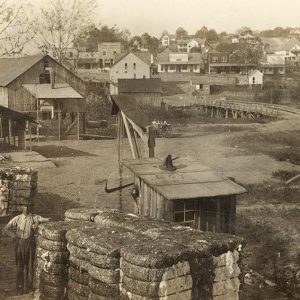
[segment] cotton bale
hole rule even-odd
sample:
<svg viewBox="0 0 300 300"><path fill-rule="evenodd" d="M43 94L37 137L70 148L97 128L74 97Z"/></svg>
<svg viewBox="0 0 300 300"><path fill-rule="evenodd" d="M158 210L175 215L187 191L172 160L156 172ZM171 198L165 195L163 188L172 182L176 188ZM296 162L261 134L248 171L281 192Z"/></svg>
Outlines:
<svg viewBox="0 0 300 300"><path fill-rule="evenodd" d="M89 286L83 284L77 283L79 282L74 281L71 279L69 279L68 284L68 289L73 292L74 292L79 295L85 297L86 297L87 300L90 290Z"/></svg>
<svg viewBox="0 0 300 300"><path fill-rule="evenodd" d="M65 212L65 219L76 220L93 221L95 216L99 213L98 212L97 209L78 208L73 208L75 209L70 209Z"/></svg>
<svg viewBox="0 0 300 300"><path fill-rule="evenodd" d="M76 282L77 282L84 285L89 285L90 276L87 271L85 271L81 269L76 268L71 265L69 268L69 278Z"/></svg>
<svg viewBox="0 0 300 300"><path fill-rule="evenodd" d="M54 263L63 264L67 264L69 259L69 252L67 251L53 251L42 249L44 248L37 247L36 252L36 256L46 261L48 261Z"/></svg>
<svg viewBox="0 0 300 300"><path fill-rule="evenodd" d="M46 250L53 251L66 251L67 249L67 243L63 241L54 241L46 239L40 235L38 235L37 239L37 243L38 247L42 248Z"/></svg>
<svg viewBox="0 0 300 300"><path fill-rule="evenodd" d="M100 281L95 279L96 278L91 278L90 281L90 289L92 292L93 293L99 295L99 296L115 298L119 297L120 292L119 288L119 284L111 284Z"/></svg>

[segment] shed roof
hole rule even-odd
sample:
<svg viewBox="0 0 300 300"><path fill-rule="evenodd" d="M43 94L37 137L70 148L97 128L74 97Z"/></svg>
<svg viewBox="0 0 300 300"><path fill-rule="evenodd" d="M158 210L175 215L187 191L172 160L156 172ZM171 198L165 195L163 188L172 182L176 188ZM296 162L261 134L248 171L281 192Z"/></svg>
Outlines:
<svg viewBox="0 0 300 300"><path fill-rule="evenodd" d="M23 87L32 95L36 98L39 99L83 99L83 96L82 96L70 86L67 84L55 84L53 89L52 90L51 84L24 84Z"/></svg>
<svg viewBox="0 0 300 300"><path fill-rule="evenodd" d="M139 104L137 100L139 96L135 96L122 94L123 95L117 95L111 96L113 103L112 113L115 114L120 110L130 119L135 123L142 128L146 128L148 126L152 125L150 118L145 114L143 110Z"/></svg>
<svg viewBox="0 0 300 300"><path fill-rule="evenodd" d="M177 165L177 170L172 172L160 168L162 161L156 158L144 160L146 159L125 160L123 164L143 181L153 188L165 198L169 200L182 199L204 198L221 196L242 194L248 192L245 188L227 178L214 173L211 169L196 162L185 162Z"/></svg>
<svg viewBox="0 0 300 300"><path fill-rule="evenodd" d="M46 56L45 54L41 54L39 55L20 57L18 57L0 58L0 86L4 87L14 80Z"/></svg>
<svg viewBox="0 0 300 300"><path fill-rule="evenodd" d="M119 79L118 82L118 89L119 93L162 93L162 86L161 79L159 78L151 78L149 79Z"/></svg>
<svg viewBox="0 0 300 300"><path fill-rule="evenodd" d="M0 116L3 117L8 117L12 118L12 119L17 121L24 120L28 121L32 123L37 123L33 118L29 116L24 114L0 105Z"/></svg>

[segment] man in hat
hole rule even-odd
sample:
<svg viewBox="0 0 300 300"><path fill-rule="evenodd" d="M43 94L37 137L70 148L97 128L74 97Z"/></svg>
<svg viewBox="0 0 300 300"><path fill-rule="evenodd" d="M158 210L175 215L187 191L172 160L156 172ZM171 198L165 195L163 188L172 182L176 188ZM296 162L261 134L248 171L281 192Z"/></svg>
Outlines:
<svg viewBox="0 0 300 300"><path fill-rule="evenodd" d="M35 238L34 233L40 223L46 222L50 220L49 218L44 218L38 215L32 213L32 206L25 204L21 205L22 210L22 214L16 216L3 228L3 233L14 238L15 244L15 257L17 269L17 280L16 285L17 293L21 294L33 289L34 258L35 256Z"/></svg>

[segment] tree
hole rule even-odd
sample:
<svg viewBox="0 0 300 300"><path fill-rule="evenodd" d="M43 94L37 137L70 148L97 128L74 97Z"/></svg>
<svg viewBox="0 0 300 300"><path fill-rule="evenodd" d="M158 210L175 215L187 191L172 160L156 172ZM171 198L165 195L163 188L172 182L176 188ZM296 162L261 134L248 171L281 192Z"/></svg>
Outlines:
<svg viewBox="0 0 300 300"><path fill-rule="evenodd" d="M91 22L91 18L96 7L96 3L95 0L54 0L49 2L47 6L41 9L36 23L35 30L36 38L35 40L38 46L46 52L50 52L54 54L61 63L64 60L67 49L74 46L74 42L77 38L83 40L86 35L87 30L90 28Z"/></svg>
<svg viewBox="0 0 300 300"><path fill-rule="evenodd" d="M182 40L187 39L188 35L188 32L182 27L178 27L176 31L176 36L177 40Z"/></svg>
<svg viewBox="0 0 300 300"><path fill-rule="evenodd" d="M217 32L213 29L211 29L207 32L206 37L207 41L212 42L216 41L218 40L218 36Z"/></svg>
<svg viewBox="0 0 300 300"><path fill-rule="evenodd" d="M199 30L197 30L196 34L195 32L195 37L202 38L202 39L206 38L206 36L208 32L208 28L205 26L204 26Z"/></svg>
<svg viewBox="0 0 300 300"><path fill-rule="evenodd" d="M12 55L21 53L28 42L32 40L33 35L31 29L32 24L29 20L22 5L14 4L9 4L4 0L0 1L0 56L7 55Z"/></svg>

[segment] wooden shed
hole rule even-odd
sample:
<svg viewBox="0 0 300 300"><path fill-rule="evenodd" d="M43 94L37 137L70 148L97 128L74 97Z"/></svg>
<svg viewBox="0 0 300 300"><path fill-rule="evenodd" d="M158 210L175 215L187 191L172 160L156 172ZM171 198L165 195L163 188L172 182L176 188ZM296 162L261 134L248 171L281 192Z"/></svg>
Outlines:
<svg viewBox="0 0 300 300"><path fill-rule="evenodd" d="M0 141L5 145L12 145L17 147L21 149L26 149L26 123L28 123L30 129L32 124L36 124L36 121L31 117L13 110L12 110L0 105Z"/></svg>
<svg viewBox="0 0 300 300"><path fill-rule="evenodd" d="M137 212L141 215L148 216L155 219L160 219L172 221L204 231L231 233L235 233L236 207L237 195L248 192L247 190L235 182L227 178L214 173L211 169L198 163L182 160L178 160L177 170L173 171L169 171L162 168L162 161L156 158L124 160L123 164L133 173L134 177L135 185L139 192L136 202Z"/></svg>

